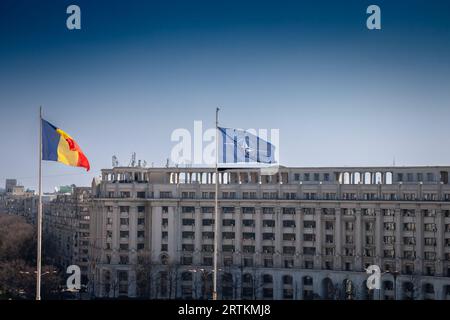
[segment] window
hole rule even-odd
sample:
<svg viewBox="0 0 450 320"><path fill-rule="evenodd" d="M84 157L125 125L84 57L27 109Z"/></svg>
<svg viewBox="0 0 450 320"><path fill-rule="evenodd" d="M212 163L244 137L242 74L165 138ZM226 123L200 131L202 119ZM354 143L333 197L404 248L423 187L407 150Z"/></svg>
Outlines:
<svg viewBox="0 0 450 320"><path fill-rule="evenodd" d="M129 206L120 206L120 213L129 213Z"/></svg>
<svg viewBox="0 0 450 320"><path fill-rule="evenodd" d="M205 239L214 239L214 232L202 232L202 238Z"/></svg>
<svg viewBox="0 0 450 320"><path fill-rule="evenodd" d="M319 181L320 180L320 176L319 173L314 173L314 181Z"/></svg>
<svg viewBox="0 0 450 320"><path fill-rule="evenodd" d="M296 237L295 238L295 233L284 233L283 236L283 240L286 241L294 241Z"/></svg>
<svg viewBox="0 0 450 320"><path fill-rule="evenodd" d="M210 226L214 225L214 220L212 219L203 219L202 221L202 225L205 226Z"/></svg>
<svg viewBox="0 0 450 320"><path fill-rule="evenodd" d="M222 232L222 238L225 239L234 239L235 237L235 233L233 232Z"/></svg>
<svg viewBox="0 0 450 320"><path fill-rule="evenodd" d="M315 241L315 234L305 234L303 235L304 237L303 236L304 239L302 240L307 241Z"/></svg>
<svg viewBox="0 0 450 320"><path fill-rule="evenodd" d="M182 225L185 226L194 226L195 224L195 219L182 219Z"/></svg>
<svg viewBox="0 0 450 320"><path fill-rule="evenodd" d="M273 233L263 233L263 240L275 240L275 234Z"/></svg>
<svg viewBox="0 0 450 320"><path fill-rule="evenodd" d="M222 224L224 226L235 226L235 220L233 219L223 219Z"/></svg>
<svg viewBox="0 0 450 320"><path fill-rule="evenodd" d="M213 252L214 250L214 246L212 245L202 245L202 251L207 252Z"/></svg>
<svg viewBox="0 0 450 320"><path fill-rule="evenodd" d="M222 198L225 199L236 199L236 192L223 192L222 194Z"/></svg>
<svg viewBox="0 0 450 320"><path fill-rule="evenodd" d="M120 238L128 238L129 236L129 231L120 231Z"/></svg>
<svg viewBox="0 0 450 320"><path fill-rule="evenodd" d="M215 192L202 192L202 198L205 199L214 199L215 197Z"/></svg>
<svg viewBox="0 0 450 320"><path fill-rule="evenodd" d="M235 208L233 207L223 207L222 210L223 213L233 213L235 212Z"/></svg>
<svg viewBox="0 0 450 320"><path fill-rule="evenodd" d="M119 264L128 264L129 260L129 259L128 255L120 255L119 262Z"/></svg>
<svg viewBox="0 0 450 320"><path fill-rule="evenodd" d="M242 238L245 240L255 240L255 233L251 233L245 232L242 234Z"/></svg>
<svg viewBox="0 0 450 320"><path fill-rule="evenodd" d="M160 194L160 198L164 199L165 198L172 198L172 192L168 191L161 191Z"/></svg>
<svg viewBox="0 0 450 320"><path fill-rule="evenodd" d="M182 192L182 198L185 199L195 199L195 192Z"/></svg>
<svg viewBox="0 0 450 320"><path fill-rule="evenodd" d="M255 246L243 246L243 252L246 253L255 253Z"/></svg>
<svg viewBox="0 0 450 320"><path fill-rule="evenodd" d="M243 196L242 194L243 199L256 199L257 197L257 196L256 192L243 192Z"/></svg>
<svg viewBox="0 0 450 320"><path fill-rule="evenodd" d="M310 179L310 174L309 173L305 173L304 176L304 181L309 181Z"/></svg>
<svg viewBox="0 0 450 320"><path fill-rule="evenodd" d="M273 214L274 212L274 208L272 207L264 207L262 208L263 210L263 214Z"/></svg>
<svg viewBox="0 0 450 320"><path fill-rule="evenodd" d="M330 177L329 173L324 173L324 179L322 180L327 181L331 180L329 179Z"/></svg>
<svg viewBox="0 0 450 320"><path fill-rule="evenodd" d="M283 214L290 215L294 215L295 213L295 208L282 208L282 210Z"/></svg>
<svg viewBox="0 0 450 320"><path fill-rule="evenodd" d="M295 228L296 224L295 226L295 221L293 220L283 220L283 227L291 228Z"/></svg>
<svg viewBox="0 0 450 320"><path fill-rule="evenodd" d="M195 213L195 207L189 206L182 206L182 213Z"/></svg>
<svg viewBox="0 0 450 320"><path fill-rule="evenodd" d="M304 224L303 226L305 229L314 228L316 227L316 222L314 221L306 220L305 222L304 220Z"/></svg>
<svg viewBox="0 0 450 320"><path fill-rule="evenodd" d="M255 222L254 220L244 219L243 221L242 219L243 226L246 227L253 227L255 226Z"/></svg>
<svg viewBox="0 0 450 320"><path fill-rule="evenodd" d="M183 231L182 234L182 238L185 239L194 239L195 235L195 232L189 231Z"/></svg>
<svg viewBox="0 0 450 320"><path fill-rule="evenodd" d="M201 213L204 214L210 213L214 213L214 207L201 207Z"/></svg>
<svg viewBox="0 0 450 320"><path fill-rule="evenodd" d="M242 207L242 213L245 214L254 214L255 212L255 208L253 207Z"/></svg>
<svg viewBox="0 0 450 320"><path fill-rule="evenodd" d="M276 251L275 250L274 246L263 246L263 252L266 254L272 254Z"/></svg>
<svg viewBox="0 0 450 320"><path fill-rule="evenodd" d="M194 245L192 244L182 244L182 251L184 251L193 252L194 250Z"/></svg>
<svg viewBox="0 0 450 320"><path fill-rule="evenodd" d="M222 247L222 251L225 252L234 252L234 246L232 245L223 245Z"/></svg>
<svg viewBox="0 0 450 320"><path fill-rule="evenodd" d="M275 220L263 220L263 227L275 227Z"/></svg>
<svg viewBox="0 0 450 320"><path fill-rule="evenodd" d="M145 191L143 192L137 192L137 198L146 198L146 194Z"/></svg>
<svg viewBox="0 0 450 320"><path fill-rule="evenodd" d="M192 265L193 261L193 258L189 256L183 256L181 259L181 264L184 265Z"/></svg>
<svg viewBox="0 0 450 320"><path fill-rule="evenodd" d="M120 218L120 224L123 225L129 225L129 219L127 218Z"/></svg>

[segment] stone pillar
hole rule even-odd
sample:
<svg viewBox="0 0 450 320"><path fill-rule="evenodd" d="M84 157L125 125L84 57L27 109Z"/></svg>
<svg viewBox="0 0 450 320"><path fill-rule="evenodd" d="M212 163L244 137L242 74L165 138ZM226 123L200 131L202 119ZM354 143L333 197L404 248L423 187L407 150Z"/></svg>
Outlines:
<svg viewBox="0 0 450 320"><path fill-rule="evenodd" d="M422 273L423 266L424 252L423 244L424 238L423 233L424 235L423 217L420 208L416 208L415 217L415 224L416 232L415 230L416 244L416 248L415 246L416 254L416 258L414 264L414 271L420 274Z"/></svg>
<svg viewBox="0 0 450 320"><path fill-rule="evenodd" d="M255 266L261 266L262 264L262 220L263 215L261 207L255 207L255 218L254 216L255 224L255 253L256 251L255 260Z"/></svg>
<svg viewBox="0 0 450 320"><path fill-rule="evenodd" d="M137 208L135 205L131 206L130 205L129 220L129 245L130 253L129 260L132 265L137 263L137 214Z"/></svg>
<svg viewBox="0 0 450 320"><path fill-rule="evenodd" d="M194 265L200 265L201 263L201 252L202 246L201 248L202 238L202 224L201 213L201 209L198 205L195 208L195 239L193 261Z"/></svg>
<svg viewBox="0 0 450 320"><path fill-rule="evenodd" d="M363 228L361 214L361 208L357 208L355 214L355 251L356 256L355 263L355 271L361 271L363 270L362 265L362 253L363 255L362 248L363 244L362 233Z"/></svg>
<svg viewBox="0 0 450 320"><path fill-rule="evenodd" d="M236 265L240 265L243 263L242 258L243 254L242 241L242 210L240 207L236 206L235 208L235 212L234 216L235 220L235 226L233 229L235 233L235 251L233 254L233 263Z"/></svg>
<svg viewBox="0 0 450 320"><path fill-rule="evenodd" d="M436 210L436 225L437 229L436 236L436 276L443 276L444 272L443 267L443 262L445 258L444 253L444 235L445 229L444 231L445 225L442 210Z"/></svg>
<svg viewBox="0 0 450 320"><path fill-rule="evenodd" d="M376 249L375 256L375 264L381 267L382 260L382 256L383 252L382 253L383 243L383 218L382 213L378 205L375 211L375 219L376 217L375 226L375 251Z"/></svg>
<svg viewBox="0 0 450 320"><path fill-rule="evenodd" d="M396 263L394 272L395 271L400 271L401 269L402 246L401 244L402 242L402 222L401 211L398 207L395 210L395 259Z"/></svg>
<svg viewBox="0 0 450 320"><path fill-rule="evenodd" d="M335 232L335 242L336 244L335 249L336 249L334 261L334 268L337 270L342 270L342 233L343 229L341 215L341 209L336 207L335 212L336 217Z"/></svg>
<svg viewBox="0 0 450 320"><path fill-rule="evenodd" d="M322 222L320 210L319 208L314 208L314 218L316 226L315 236L316 236L315 242L315 246L316 254L314 258L314 268L322 268L322 255L321 257L322 249Z"/></svg>
<svg viewBox="0 0 450 320"><path fill-rule="evenodd" d="M295 244L296 250L296 254L294 262L294 267L299 268L303 267L302 266L302 258L301 260L302 252L302 241L303 239L301 238L302 234L301 229L302 231L303 217L303 211L300 206L296 206L295 225L295 232L296 240Z"/></svg>

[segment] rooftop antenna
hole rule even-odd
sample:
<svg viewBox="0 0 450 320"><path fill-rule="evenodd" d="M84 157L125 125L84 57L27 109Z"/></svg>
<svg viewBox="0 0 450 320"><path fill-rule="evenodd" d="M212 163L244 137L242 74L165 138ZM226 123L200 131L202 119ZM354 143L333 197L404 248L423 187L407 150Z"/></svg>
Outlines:
<svg viewBox="0 0 450 320"><path fill-rule="evenodd" d="M129 167L135 167L136 163L136 152L133 152L131 158L130 162Z"/></svg>
<svg viewBox="0 0 450 320"><path fill-rule="evenodd" d="M116 155L113 155L112 158L112 165L113 169L114 167L118 167L119 165L118 159Z"/></svg>
<svg viewBox="0 0 450 320"><path fill-rule="evenodd" d="M169 158L167 158L166 161L166 166L165 164L166 168L169 168Z"/></svg>

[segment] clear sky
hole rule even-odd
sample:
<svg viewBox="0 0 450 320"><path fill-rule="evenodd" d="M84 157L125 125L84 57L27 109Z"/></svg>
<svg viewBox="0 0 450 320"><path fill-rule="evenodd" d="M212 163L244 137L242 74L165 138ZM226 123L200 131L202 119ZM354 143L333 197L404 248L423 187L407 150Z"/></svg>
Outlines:
<svg viewBox="0 0 450 320"><path fill-rule="evenodd" d="M215 106L222 106L221 123L228 127L251 128L280 128L281 164L295 166L324 166L391 165L395 156L397 165L450 165L450 1L251 1L247 0L119 1L41 1L1 0L0 7L0 186L4 185L4 178L16 178L27 187L35 188L37 184L38 106L43 105L45 118L73 136L91 161L91 172L50 162L44 164L45 190L64 184L88 185L100 169L111 167L111 155L117 155L121 164L128 164L132 152L156 166L164 165L174 144L169 138L175 128L193 129L193 120L203 120L205 127L213 127ZM73 32L66 29L66 7L74 3L81 7L82 29ZM382 30L370 31L366 28L366 9L371 3L381 6Z"/></svg>

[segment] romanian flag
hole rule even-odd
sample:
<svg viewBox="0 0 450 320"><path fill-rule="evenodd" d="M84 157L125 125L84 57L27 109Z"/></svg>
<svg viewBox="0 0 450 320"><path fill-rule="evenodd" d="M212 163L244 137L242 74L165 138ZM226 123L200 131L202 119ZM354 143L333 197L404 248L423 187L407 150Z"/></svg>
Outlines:
<svg viewBox="0 0 450 320"><path fill-rule="evenodd" d="M67 133L51 124L43 119L41 119L42 123L42 160L57 161L70 166L83 167L89 171L90 167L89 161L75 141Z"/></svg>

